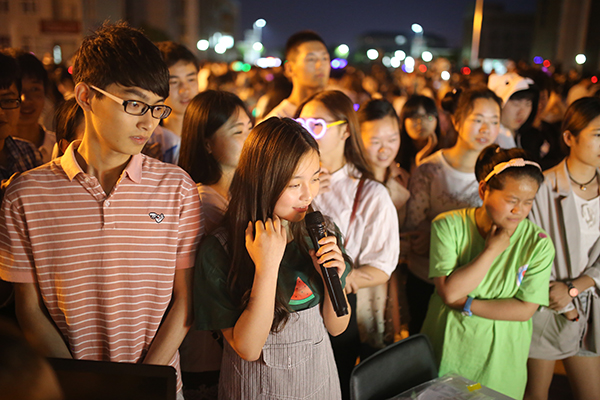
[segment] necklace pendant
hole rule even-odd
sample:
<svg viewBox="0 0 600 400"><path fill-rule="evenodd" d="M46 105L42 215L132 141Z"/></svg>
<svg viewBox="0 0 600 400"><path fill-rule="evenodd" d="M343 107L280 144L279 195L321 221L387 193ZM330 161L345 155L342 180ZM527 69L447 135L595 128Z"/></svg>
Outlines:
<svg viewBox="0 0 600 400"><path fill-rule="evenodd" d="M582 191L586 191L587 189L585 185L581 185L580 188Z"/></svg>

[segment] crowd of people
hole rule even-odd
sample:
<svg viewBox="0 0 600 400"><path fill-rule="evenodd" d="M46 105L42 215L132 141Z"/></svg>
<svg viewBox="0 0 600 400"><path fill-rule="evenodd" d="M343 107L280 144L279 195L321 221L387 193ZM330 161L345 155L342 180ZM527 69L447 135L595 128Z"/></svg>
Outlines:
<svg viewBox="0 0 600 400"><path fill-rule="evenodd" d="M600 86L590 77L544 70L521 63L511 65L507 74L485 74L481 69L443 81L434 67L423 73L391 72L380 64L332 71L326 43L315 31L301 31L288 38L283 67L236 72L227 64L199 62L191 51L175 42L152 43L142 32L123 23L105 24L84 40L72 60L72 74L62 67L51 71L35 55L18 49L0 49L0 177L3 181L0 220L0 290L2 315L19 323L20 334L3 322L0 326L41 366L45 357L169 365L177 370L177 399L231 399L278 398L350 399L350 376L357 363L398 340L422 332L430 339L441 374L456 373L516 399L547 399L556 360L563 361L575 399L600 399L600 304L598 298L600 283ZM40 391L17 380L0 380L0 386L12 386L13 398L61 399L59 390ZM349 313L338 313L321 267L336 269ZM314 211L323 213L327 235L313 244L303 218Z"/></svg>

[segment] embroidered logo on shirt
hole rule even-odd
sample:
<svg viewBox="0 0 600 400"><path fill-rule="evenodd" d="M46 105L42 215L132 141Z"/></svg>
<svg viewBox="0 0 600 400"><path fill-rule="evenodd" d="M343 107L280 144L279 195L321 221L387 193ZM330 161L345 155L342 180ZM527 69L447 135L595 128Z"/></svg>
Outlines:
<svg viewBox="0 0 600 400"><path fill-rule="evenodd" d="M298 305L307 303L315 297L315 296L311 289L298 277L296 281L296 285L292 296L289 303L291 305Z"/></svg>
<svg viewBox="0 0 600 400"><path fill-rule="evenodd" d="M154 212L150 212L149 214L150 218L154 220L157 223L161 223L164 219L165 217L163 213L158 214Z"/></svg>
<svg viewBox="0 0 600 400"><path fill-rule="evenodd" d="M525 274L528 268L528 264L524 264L526 265L522 266L518 269L517 278L517 286L520 286L523 280Z"/></svg>

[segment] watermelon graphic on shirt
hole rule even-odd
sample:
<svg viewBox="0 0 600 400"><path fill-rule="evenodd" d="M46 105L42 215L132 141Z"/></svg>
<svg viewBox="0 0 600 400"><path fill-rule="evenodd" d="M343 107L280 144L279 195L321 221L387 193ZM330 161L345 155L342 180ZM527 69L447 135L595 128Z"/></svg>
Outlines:
<svg viewBox="0 0 600 400"><path fill-rule="evenodd" d="M309 286L298 277L296 281L296 285L292 296L289 302L290 305L299 305L304 304L312 300L315 296Z"/></svg>

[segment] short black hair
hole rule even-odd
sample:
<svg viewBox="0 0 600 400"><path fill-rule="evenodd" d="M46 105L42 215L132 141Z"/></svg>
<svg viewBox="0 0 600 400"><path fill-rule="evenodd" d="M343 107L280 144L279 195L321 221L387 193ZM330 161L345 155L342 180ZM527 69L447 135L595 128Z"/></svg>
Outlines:
<svg viewBox="0 0 600 400"><path fill-rule="evenodd" d="M102 88L114 83L126 87L138 87L152 92L163 98L167 98L169 94L169 74L167 66L158 49L142 32L129 26L123 22L115 24L105 23L94 33L84 38L82 44L75 54L73 66L73 77L75 84L82 82Z"/></svg>
<svg viewBox="0 0 600 400"><path fill-rule="evenodd" d="M44 89L48 89L49 79L48 74L42 62L34 55L21 49L13 48L6 49L8 54L15 58L19 66L21 73L21 79L28 78L40 81L43 83Z"/></svg>
<svg viewBox="0 0 600 400"><path fill-rule="evenodd" d="M21 94L21 74L18 62L15 58L4 52L0 50L0 89L6 90L10 88L14 84L16 85L19 95Z"/></svg>
<svg viewBox="0 0 600 400"><path fill-rule="evenodd" d="M163 41L156 43L156 45L160 51L163 58L169 68L175 64L180 61L185 61L190 63L194 65L198 70L199 66L198 59L194 55L187 47L181 44L170 41Z"/></svg>
<svg viewBox="0 0 600 400"><path fill-rule="evenodd" d="M324 41L316 32L309 30L304 30L294 34L287 39L285 50L285 56L286 60L290 60L292 53L297 50L300 45L307 42L317 41L323 44L327 49L327 47Z"/></svg>
<svg viewBox="0 0 600 400"><path fill-rule="evenodd" d="M391 117L397 121L399 126L400 122L399 117L392 105L389 101L382 99L372 99L361 105L358 111L358 115L359 123L363 123L369 121L381 120L387 117Z"/></svg>

